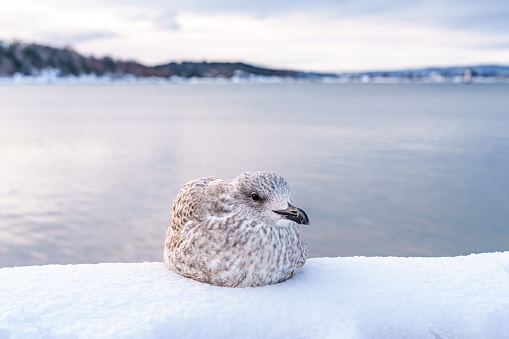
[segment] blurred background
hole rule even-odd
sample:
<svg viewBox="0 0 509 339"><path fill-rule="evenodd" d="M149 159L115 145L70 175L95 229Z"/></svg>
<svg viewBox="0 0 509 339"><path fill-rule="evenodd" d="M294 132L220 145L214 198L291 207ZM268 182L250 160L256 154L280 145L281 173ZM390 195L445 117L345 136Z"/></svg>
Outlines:
<svg viewBox="0 0 509 339"><path fill-rule="evenodd" d="M380 70L401 69L428 66L443 66L509 63L509 4L502 0L475 1L471 0L455 0L437 1L433 0L407 1L396 0L382 1L373 0L351 1L340 0L292 1L260 1L252 2L225 0L162 1L158 0L76 0L71 2L60 0L21 0L0 5L0 40L18 40L61 46L70 45L81 53L137 60L146 64L159 64L177 60L242 61L279 68L299 69L311 71Z"/></svg>
<svg viewBox="0 0 509 339"><path fill-rule="evenodd" d="M502 1L384 1L263 1L249 4L230 1L21 1L0 4L0 266L79 263L162 261L163 244L173 199L185 182L204 175L229 179L248 170L269 170L281 173L292 187L294 203L308 213L312 227L302 229L311 256L449 256L508 250L509 238L509 66L509 3ZM192 62L209 67L208 73L194 76L165 67L164 76L157 64ZM247 76L232 63L255 65L266 75Z"/></svg>

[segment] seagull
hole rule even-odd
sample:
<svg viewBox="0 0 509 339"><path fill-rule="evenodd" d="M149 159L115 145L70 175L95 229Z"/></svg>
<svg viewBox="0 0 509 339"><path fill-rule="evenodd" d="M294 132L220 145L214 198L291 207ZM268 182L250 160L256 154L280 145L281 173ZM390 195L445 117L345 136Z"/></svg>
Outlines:
<svg viewBox="0 0 509 339"><path fill-rule="evenodd" d="M232 180L224 180L214 177L203 177L190 181L183 186L174 201L170 221L165 238L164 259L166 266L171 270L185 277L216 286L231 287L256 287L283 282L293 277L305 263L307 256L307 244L302 240L298 225L309 225L309 219L305 212L291 204L291 191L287 182L281 175L267 171L243 172Z"/></svg>

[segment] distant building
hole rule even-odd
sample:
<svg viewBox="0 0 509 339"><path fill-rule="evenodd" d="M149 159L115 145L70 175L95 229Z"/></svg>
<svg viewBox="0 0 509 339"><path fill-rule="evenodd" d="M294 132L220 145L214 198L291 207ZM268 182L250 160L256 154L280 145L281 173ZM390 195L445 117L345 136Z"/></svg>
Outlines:
<svg viewBox="0 0 509 339"><path fill-rule="evenodd" d="M465 70L463 77L463 81L464 83L468 83L468 84L472 83L473 79L472 81L472 71L470 69L466 69L468 70Z"/></svg>

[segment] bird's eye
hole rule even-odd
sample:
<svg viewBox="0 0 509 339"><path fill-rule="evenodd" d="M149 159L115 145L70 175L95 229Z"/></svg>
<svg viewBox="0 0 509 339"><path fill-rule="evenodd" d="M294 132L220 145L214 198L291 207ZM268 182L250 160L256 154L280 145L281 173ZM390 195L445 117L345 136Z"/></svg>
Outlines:
<svg viewBox="0 0 509 339"><path fill-rule="evenodd" d="M260 198L258 194L254 193L252 193L251 196L252 200L256 201L259 200L260 200Z"/></svg>

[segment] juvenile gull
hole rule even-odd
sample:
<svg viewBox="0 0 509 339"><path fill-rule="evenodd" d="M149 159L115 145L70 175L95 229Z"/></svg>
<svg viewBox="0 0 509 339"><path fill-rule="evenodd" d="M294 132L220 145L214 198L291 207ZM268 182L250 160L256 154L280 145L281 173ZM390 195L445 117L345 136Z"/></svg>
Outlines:
<svg viewBox="0 0 509 339"><path fill-rule="evenodd" d="M213 177L203 177L189 182L182 187L173 204L172 213L165 240L164 261L168 268L181 275L202 282L219 286L238 287L261 286L282 282L291 278L304 265L307 255L306 243L301 239L298 224L309 225L309 220L305 212L291 204L291 190L285 179L276 173L262 171L242 173L233 180L223 180Z"/></svg>

